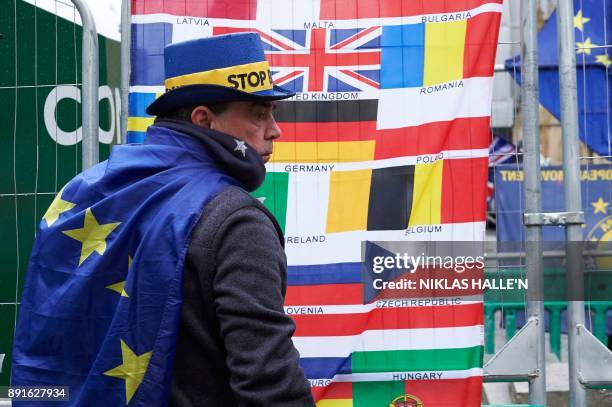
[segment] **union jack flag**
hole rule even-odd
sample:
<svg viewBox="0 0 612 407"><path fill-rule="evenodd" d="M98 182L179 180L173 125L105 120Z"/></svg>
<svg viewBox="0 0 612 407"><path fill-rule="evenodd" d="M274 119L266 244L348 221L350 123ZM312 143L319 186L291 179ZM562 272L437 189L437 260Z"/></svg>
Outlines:
<svg viewBox="0 0 612 407"><path fill-rule="evenodd" d="M506 140L501 137L495 135L493 138L489 147L489 166L495 166L503 163L517 157L516 156L517 150L515 145Z"/></svg>
<svg viewBox="0 0 612 407"><path fill-rule="evenodd" d="M301 30L263 30L247 28L213 27L213 35L250 31L257 32L261 38L271 67L274 83L297 92L355 92L379 89L380 79L380 62L381 58L380 41L382 29L379 25L366 28L345 29L323 28L312 28Z"/></svg>

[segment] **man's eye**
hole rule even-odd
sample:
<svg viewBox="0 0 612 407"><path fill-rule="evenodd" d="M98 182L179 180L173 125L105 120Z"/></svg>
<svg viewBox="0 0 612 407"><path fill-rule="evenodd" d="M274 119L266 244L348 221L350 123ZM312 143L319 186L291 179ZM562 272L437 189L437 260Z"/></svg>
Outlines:
<svg viewBox="0 0 612 407"><path fill-rule="evenodd" d="M257 120L264 120L266 116L266 114L262 112L258 113L256 115Z"/></svg>

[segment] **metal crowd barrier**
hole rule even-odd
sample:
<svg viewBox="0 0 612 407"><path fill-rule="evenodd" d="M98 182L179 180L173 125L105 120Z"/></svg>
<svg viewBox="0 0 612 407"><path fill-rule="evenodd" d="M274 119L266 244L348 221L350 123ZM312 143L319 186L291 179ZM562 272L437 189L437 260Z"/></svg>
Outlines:
<svg viewBox="0 0 612 407"><path fill-rule="evenodd" d="M517 328L517 312L524 311L526 305L522 302L486 302L484 306L485 310L485 353L490 354L495 353L495 331L496 327L495 318L495 313L499 311L503 313L502 320L506 330L506 340L509 341L516 334ZM553 353L561 360L561 333L562 311L567 309L567 301L544 301L544 308L548 313L549 326L548 324L550 352ZM606 331L606 313L612 309L612 301L594 301L586 303L585 312L590 312L592 316L592 331L595 337L606 345L608 338Z"/></svg>
<svg viewBox="0 0 612 407"><path fill-rule="evenodd" d="M86 3L82 0L71 0L78 11L82 22L83 31L82 44L82 126L83 130L82 153L82 169L84 170L91 167L99 162L99 110L98 101L99 79L99 71L98 40L95 22L92 14Z"/></svg>

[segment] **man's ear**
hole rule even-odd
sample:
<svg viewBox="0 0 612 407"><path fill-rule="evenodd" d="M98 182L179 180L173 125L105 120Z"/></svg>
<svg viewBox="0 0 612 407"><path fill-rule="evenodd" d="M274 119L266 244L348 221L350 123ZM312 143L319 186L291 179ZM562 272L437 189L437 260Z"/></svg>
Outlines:
<svg viewBox="0 0 612 407"><path fill-rule="evenodd" d="M201 105L194 108L191 113L191 121L192 123L201 127L209 128L211 127L211 123L214 117L214 113L206 106Z"/></svg>

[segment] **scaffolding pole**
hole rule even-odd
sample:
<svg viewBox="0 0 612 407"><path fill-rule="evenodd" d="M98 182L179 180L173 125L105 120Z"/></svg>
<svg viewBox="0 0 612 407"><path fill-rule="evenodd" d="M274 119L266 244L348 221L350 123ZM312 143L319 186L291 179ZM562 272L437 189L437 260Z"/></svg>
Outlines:
<svg viewBox="0 0 612 407"><path fill-rule="evenodd" d="M522 0L521 7L521 76L522 80L521 93L521 100L523 116L524 164L524 175L525 212L533 214L541 213L540 152L538 80L537 39L537 2L530 0ZM529 319L534 321L534 342L536 362L536 374L529 380L529 400L531 406L546 406L545 338L544 323L542 241L542 225L537 222L533 223L525 222L526 234L526 257L527 275L529 282L529 289L527 293L527 314Z"/></svg>
<svg viewBox="0 0 612 407"><path fill-rule="evenodd" d="M582 210L580 182L580 172L578 130L577 86L575 44L573 18L573 2L568 0L562 0L558 2L557 11L558 57L560 92L561 128L562 132L565 211L578 215ZM583 240L581 224L577 222L567 223L565 228L566 242L566 257L568 296L568 348L569 370L570 406L575 407L581 407L586 406L586 392L580 381L580 366L579 343L580 327L584 325L584 302L582 297L584 293L583 257L579 243Z"/></svg>
<svg viewBox="0 0 612 407"><path fill-rule="evenodd" d="M524 218L526 229L526 263L528 271L527 307L528 317L527 323L484 365L483 374L485 381L529 381L530 404L534 406L546 406L546 400L544 316L543 297L543 274L541 230L543 224L549 220L541 211L540 170L539 110L538 93L537 34L537 3L531 0L521 0L521 87L522 97L524 148L525 197L526 211Z"/></svg>
<svg viewBox="0 0 612 407"><path fill-rule="evenodd" d="M120 86L121 104L120 123L121 143L125 144L127 140L128 104L129 86L131 63L130 59L131 43L131 0L122 0L121 19L121 79Z"/></svg>
<svg viewBox="0 0 612 407"><path fill-rule="evenodd" d="M99 137L98 133L99 127L99 108L98 104L99 76L98 42L97 33L95 22L88 6L81 0L71 0L78 11L82 22L83 33L82 40L82 134L83 138L82 145L82 169L84 170L91 167L99 162Z"/></svg>

